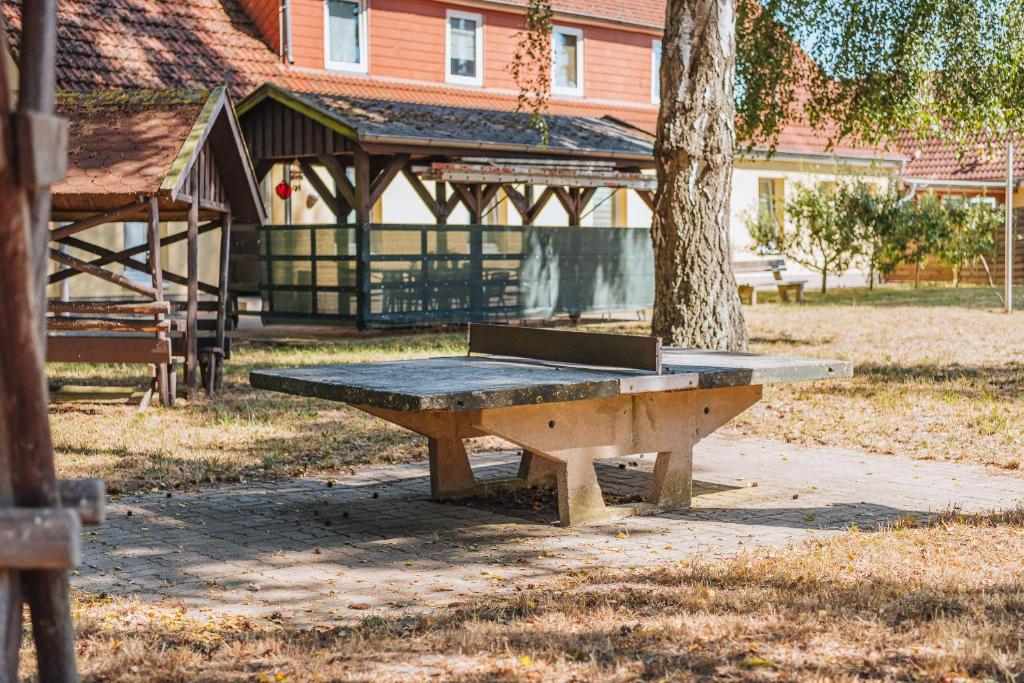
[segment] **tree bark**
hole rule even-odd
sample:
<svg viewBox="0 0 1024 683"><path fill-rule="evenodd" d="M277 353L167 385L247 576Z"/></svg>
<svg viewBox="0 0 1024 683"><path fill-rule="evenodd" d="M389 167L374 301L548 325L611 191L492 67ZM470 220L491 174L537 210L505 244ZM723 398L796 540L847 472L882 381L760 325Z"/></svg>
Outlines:
<svg viewBox="0 0 1024 683"><path fill-rule="evenodd" d="M737 287L730 263L729 212L735 141L735 106L733 96L735 72L735 39L734 0L668 0L661 72L661 104L655 150L658 184L652 230L655 258L655 299L651 333L662 337L666 345L723 350L745 350L747 335Z"/></svg>

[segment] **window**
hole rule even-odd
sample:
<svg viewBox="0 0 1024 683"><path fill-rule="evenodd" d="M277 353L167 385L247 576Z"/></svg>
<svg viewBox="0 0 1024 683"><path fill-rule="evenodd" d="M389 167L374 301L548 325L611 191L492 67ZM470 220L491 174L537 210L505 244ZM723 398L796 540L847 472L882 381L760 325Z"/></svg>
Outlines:
<svg viewBox="0 0 1024 683"><path fill-rule="evenodd" d="M325 65L329 69L366 72L366 36L365 13L362 0L325 0Z"/></svg>
<svg viewBox="0 0 1024 683"><path fill-rule="evenodd" d="M553 69L552 86L552 93L582 96L583 92L583 30L555 26L552 31L552 43L553 47L552 64Z"/></svg>
<svg viewBox="0 0 1024 683"><path fill-rule="evenodd" d="M123 249L127 250L134 247L148 244L148 226L146 222L133 221L123 223ZM145 268L141 270L124 266L124 276L135 282L146 283L152 282L152 276L146 269L146 261L148 257L148 250L131 258Z"/></svg>
<svg viewBox="0 0 1024 683"><path fill-rule="evenodd" d="M652 45L651 101L655 104L660 104L660 76L662 52L662 40L653 40Z"/></svg>
<svg viewBox="0 0 1024 683"><path fill-rule="evenodd" d="M448 10L447 15L446 50L446 81L453 83L460 83L479 86L483 84L483 24L481 15L453 10Z"/></svg>
<svg viewBox="0 0 1024 683"><path fill-rule="evenodd" d="M773 218L780 231L784 225L784 180L772 178L760 178L758 182L758 208L761 216Z"/></svg>

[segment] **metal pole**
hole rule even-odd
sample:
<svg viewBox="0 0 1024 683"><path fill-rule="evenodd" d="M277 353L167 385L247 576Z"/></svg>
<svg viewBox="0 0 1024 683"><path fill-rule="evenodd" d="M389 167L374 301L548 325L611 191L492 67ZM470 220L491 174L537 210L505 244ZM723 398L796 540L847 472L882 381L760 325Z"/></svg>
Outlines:
<svg viewBox="0 0 1024 683"><path fill-rule="evenodd" d="M1011 313L1013 309L1013 267L1014 263L1013 244L1013 218L1014 164L1014 146L1011 140L1007 146L1007 177L1005 206L1006 210L1004 236L1004 271L1005 301L1006 312Z"/></svg>

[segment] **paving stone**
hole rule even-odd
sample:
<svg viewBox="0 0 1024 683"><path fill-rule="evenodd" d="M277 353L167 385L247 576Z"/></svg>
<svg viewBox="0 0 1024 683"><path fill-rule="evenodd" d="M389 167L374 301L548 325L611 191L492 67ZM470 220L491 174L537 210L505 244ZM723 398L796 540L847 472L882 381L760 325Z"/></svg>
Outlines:
<svg viewBox="0 0 1024 683"><path fill-rule="evenodd" d="M443 504L430 501L427 463L369 468L351 474L271 483L245 483L177 495L169 502L162 493L112 500L104 527L83 534L83 563L73 583L88 591L135 595L146 601L172 597L195 609L208 608L252 615L280 612L301 620L358 620L370 613L386 615L436 608L509 586L512 581L538 580L582 566L626 567L670 564L694 556L719 557L757 546L779 545L846 531L852 523L867 531L909 515L924 517L954 506L967 513L1005 509L1024 503L1024 477L958 464L869 455L842 449L796 447L776 442L715 436L702 443L695 452L695 495L692 509L565 529L540 521L533 509L505 510L476 501ZM642 494L650 480L654 459L631 457L599 462L597 469L605 492L612 495ZM472 456L478 477L508 476L517 470L518 455L498 452Z"/></svg>

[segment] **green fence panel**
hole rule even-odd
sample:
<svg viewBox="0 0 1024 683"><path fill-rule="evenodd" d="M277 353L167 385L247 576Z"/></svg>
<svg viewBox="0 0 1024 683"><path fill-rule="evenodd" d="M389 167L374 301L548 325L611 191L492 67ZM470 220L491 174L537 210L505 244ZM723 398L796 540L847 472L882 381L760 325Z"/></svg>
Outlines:
<svg viewBox="0 0 1024 683"><path fill-rule="evenodd" d="M369 241L366 326L373 327L547 318L644 309L653 305L653 254L648 229L515 226L370 225ZM261 271L265 321L324 320L352 321L357 319L357 258L354 226L314 225L306 226L266 226L261 232Z"/></svg>

